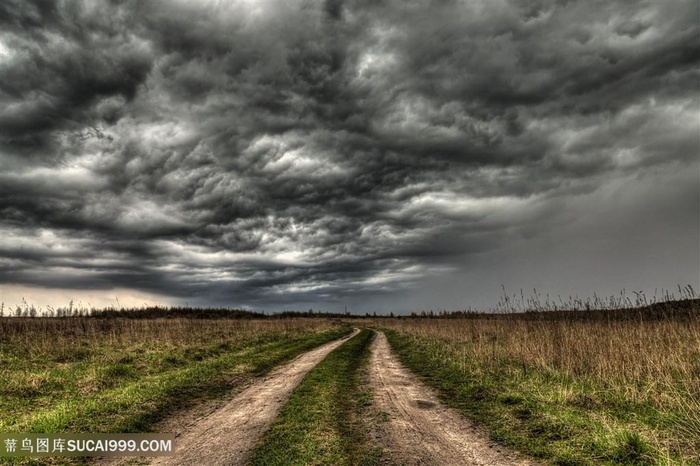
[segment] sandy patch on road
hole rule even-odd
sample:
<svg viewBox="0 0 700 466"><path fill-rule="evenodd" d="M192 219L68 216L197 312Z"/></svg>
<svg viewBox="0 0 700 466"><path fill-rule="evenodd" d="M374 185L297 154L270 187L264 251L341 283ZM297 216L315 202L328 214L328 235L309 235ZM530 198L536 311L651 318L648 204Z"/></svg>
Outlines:
<svg viewBox="0 0 700 466"><path fill-rule="evenodd" d="M490 466L533 465L534 463L518 458L503 447L489 440L486 433L454 410L443 406L433 391L424 385L392 355L386 337L382 332L378 332L372 344L372 353L369 371L369 383L374 395L374 404L376 409L388 415L388 419L377 431L378 441L392 463L404 465L486 465Z"/></svg>
<svg viewBox="0 0 700 466"><path fill-rule="evenodd" d="M298 357L289 363L273 370L265 377L253 383L237 395L224 406L210 413L205 406L201 417L180 432L174 429L179 434L176 440L176 454L172 456L154 458L149 464L154 465L205 465L209 466L224 465L244 465L251 450L271 424L280 409L306 374L332 351L346 341L349 337L344 338L321 346ZM350 338L360 332L356 329ZM182 421L191 420L191 412L189 416Z"/></svg>

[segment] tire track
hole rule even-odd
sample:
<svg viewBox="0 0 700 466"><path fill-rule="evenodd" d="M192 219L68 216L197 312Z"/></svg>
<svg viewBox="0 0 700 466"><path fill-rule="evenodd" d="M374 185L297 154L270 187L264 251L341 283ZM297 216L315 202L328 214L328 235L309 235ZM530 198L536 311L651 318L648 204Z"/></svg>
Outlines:
<svg viewBox="0 0 700 466"><path fill-rule="evenodd" d="M369 373L369 383L374 395L375 408L388 415L388 421L378 429L379 442L387 455L393 462L403 465L450 465L523 466L536 464L518 458L503 447L489 440L487 435L474 424L452 409L444 407L432 390L425 386L392 355L386 336L382 332L378 332L373 342Z"/></svg>

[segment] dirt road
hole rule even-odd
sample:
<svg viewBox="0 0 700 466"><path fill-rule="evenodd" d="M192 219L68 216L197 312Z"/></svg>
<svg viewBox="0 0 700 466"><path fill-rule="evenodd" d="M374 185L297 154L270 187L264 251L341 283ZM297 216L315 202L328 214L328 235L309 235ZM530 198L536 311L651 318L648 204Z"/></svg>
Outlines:
<svg viewBox="0 0 700 466"><path fill-rule="evenodd" d="M533 463L518 459L504 448L489 440L486 434L454 410L444 407L433 392L425 386L392 355L385 335L379 331L372 344L372 353L369 371L369 383L374 393L375 407L381 412L388 414L388 421L378 429L379 442L392 462L401 465L487 465L491 466L532 465Z"/></svg>
<svg viewBox="0 0 700 466"><path fill-rule="evenodd" d="M330 352L346 341L347 337L319 347L298 357L291 362L274 370L264 378L248 387L227 404L199 420L176 439L176 455L156 458L149 464L156 465L244 465L251 449L273 421L279 409L287 400L293 390L307 373ZM356 329L351 337L360 332Z"/></svg>

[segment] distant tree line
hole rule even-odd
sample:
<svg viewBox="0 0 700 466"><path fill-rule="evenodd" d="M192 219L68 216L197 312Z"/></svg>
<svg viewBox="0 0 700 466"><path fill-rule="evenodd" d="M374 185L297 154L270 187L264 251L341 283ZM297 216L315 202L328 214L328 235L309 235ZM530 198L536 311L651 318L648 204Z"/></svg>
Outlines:
<svg viewBox="0 0 700 466"><path fill-rule="evenodd" d="M408 315L382 314L372 313L358 314L315 311L311 308L307 311L294 311L290 310L277 313L225 308L164 307L160 306L145 306L141 308L110 308L100 309L77 306L71 301L68 306L55 308L48 306L45 310L29 304L23 299L22 304L13 309L5 307L4 303L0 303L0 317L12 317L31 318L38 317L61 318L86 317L103 319L116 318L141 319L172 318L207 319L272 319L295 318L362 318L375 319L386 318L409 319L506 319L545 320L587 320L652 319L679 318L697 316L700 311L700 298L656 302L636 307L605 309L596 309L586 308L573 310L530 309L523 311L514 310L476 311L470 309L453 311L439 310L412 312Z"/></svg>

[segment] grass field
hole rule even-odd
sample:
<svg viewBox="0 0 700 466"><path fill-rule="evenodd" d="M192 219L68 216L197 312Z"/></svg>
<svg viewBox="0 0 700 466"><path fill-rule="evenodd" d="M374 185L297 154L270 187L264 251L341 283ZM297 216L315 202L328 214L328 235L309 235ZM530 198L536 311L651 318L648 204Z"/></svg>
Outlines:
<svg viewBox="0 0 700 466"><path fill-rule="evenodd" d="M267 318L242 314L230 319L223 310L205 316L185 310L160 312L146 318L117 313L108 317L0 318L0 432L146 432L173 414L207 400L230 398L249 380L302 353L350 332L351 326L382 328L399 360L439 392L444 402L485 426L496 441L552 465L700 465L700 300L691 299L632 309L526 312L491 314L459 313L451 315L391 318L346 318L343 326L339 320L309 315L304 318ZM366 438L376 413L369 413L373 394L364 390L361 374L367 364L371 331L365 330L332 352L305 377L253 453L252 464L385 464L389 460ZM62 458L49 460L15 460L12 464L72 464L86 460Z"/></svg>
<svg viewBox="0 0 700 466"><path fill-rule="evenodd" d="M475 316L459 319L385 319L379 325L386 329L391 344L403 363L439 390L446 402L489 428L492 437L518 450L559 465L630 464L700 464L700 302L695 300L658 312L597 311L593 313L533 313L505 316Z"/></svg>
<svg viewBox="0 0 700 466"><path fill-rule="evenodd" d="M316 346L339 337L350 330L324 319L241 320L225 319L128 319L64 318L60 319L4 318L0 320L0 418L0 432L146 432L154 423L177 410L202 400L230 394L250 377L262 374L272 367Z"/></svg>

